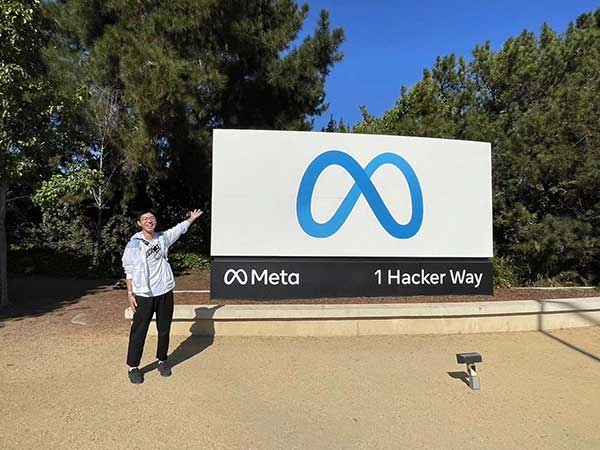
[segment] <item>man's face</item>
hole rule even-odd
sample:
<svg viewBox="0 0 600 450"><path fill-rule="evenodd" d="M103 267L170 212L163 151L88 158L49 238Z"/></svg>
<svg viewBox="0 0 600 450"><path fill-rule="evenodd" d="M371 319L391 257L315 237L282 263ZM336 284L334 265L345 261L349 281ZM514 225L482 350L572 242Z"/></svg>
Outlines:
<svg viewBox="0 0 600 450"><path fill-rule="evenodd" d="M155 216L151 213L146 213L139 217L138 224L142 229L142 230L150 234L154 232L156 225L156 220Z"/></svg>

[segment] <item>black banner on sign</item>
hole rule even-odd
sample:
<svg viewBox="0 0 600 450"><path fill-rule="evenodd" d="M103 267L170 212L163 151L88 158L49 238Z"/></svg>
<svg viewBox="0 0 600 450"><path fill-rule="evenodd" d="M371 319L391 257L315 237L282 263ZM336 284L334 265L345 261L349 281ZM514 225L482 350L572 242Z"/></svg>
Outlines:
<svg viewBox="0 0 600 450"><path fill-rule="evenodd" d="M211 299L262 299L267 300L301 298L384 296L449 295L493 295L493 269L491 261L487 259L385 259L359 258L274 258L228 257L214 257L211 269Z"/></svg>

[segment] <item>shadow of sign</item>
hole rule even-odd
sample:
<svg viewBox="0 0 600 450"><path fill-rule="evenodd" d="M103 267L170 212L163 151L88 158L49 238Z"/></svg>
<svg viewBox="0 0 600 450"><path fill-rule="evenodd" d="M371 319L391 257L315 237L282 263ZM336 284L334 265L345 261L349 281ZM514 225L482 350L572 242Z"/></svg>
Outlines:
<svg viewBox="0 0 600 450"><path fill-rule="evenodd" d="M470 388L470 385L468 379L468 375L466 372L462 371L455 371L453 372L447 372L450 377L461 381L465 384Z"/></svg>
<svg viewBox="0 0 600 450"><path fill-rule="evenodd" d="M595 354L573 344L552 334L545 329L544 322L545 315L557 313L555 312L548 311L548 306L553 302L550 300L538 300L541 306L540 311L538 314L538 331L549 338L598 362L600 362L600 357ZM584 318L588 322L590 322L597 326L600 325L600 322L588 313L598 311L596 310L590 310L588 311L583 311L575 312L575 314ZM563 301L561 304L566 304L571 306L575 309L576 305L575 304Z"/></svg>

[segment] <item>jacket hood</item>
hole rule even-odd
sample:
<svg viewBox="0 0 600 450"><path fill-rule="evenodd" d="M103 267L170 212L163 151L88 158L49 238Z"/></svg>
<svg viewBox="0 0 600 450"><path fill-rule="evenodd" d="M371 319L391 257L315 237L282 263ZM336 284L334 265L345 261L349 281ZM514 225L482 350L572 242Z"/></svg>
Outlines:
<svg viewBox="0 0 600 450"><path fill-rule="evenodd" d="M137 239L145 239L142 231L140 231L131 236L130 241L136 240Z"/></svg>

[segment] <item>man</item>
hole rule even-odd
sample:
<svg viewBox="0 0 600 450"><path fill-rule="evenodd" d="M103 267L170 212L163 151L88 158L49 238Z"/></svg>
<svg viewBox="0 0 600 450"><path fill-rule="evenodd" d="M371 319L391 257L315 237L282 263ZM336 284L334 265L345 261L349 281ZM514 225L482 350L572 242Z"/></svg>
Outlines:
<svg viewBox="0 0 600 450"><path fill-rule="evenodd" d="M156 316L156 325L158 333L157 357L159 374L166 377L171 375L171 369L167 361L170 332L174 306L173 293L175 282L172 270L168 261L168 249L189 227L203 213L199 208L190 213L190 217L169 230L162 232L155 232L157 221L152 211L147 210L138 215L137 222L142 231L135 234L126 246L122 259L126 277L128 301L134 314L130 332L127 358L129 380L136 385L144 382L143 374L139 368L147 332L154 313Z"/></svg>

